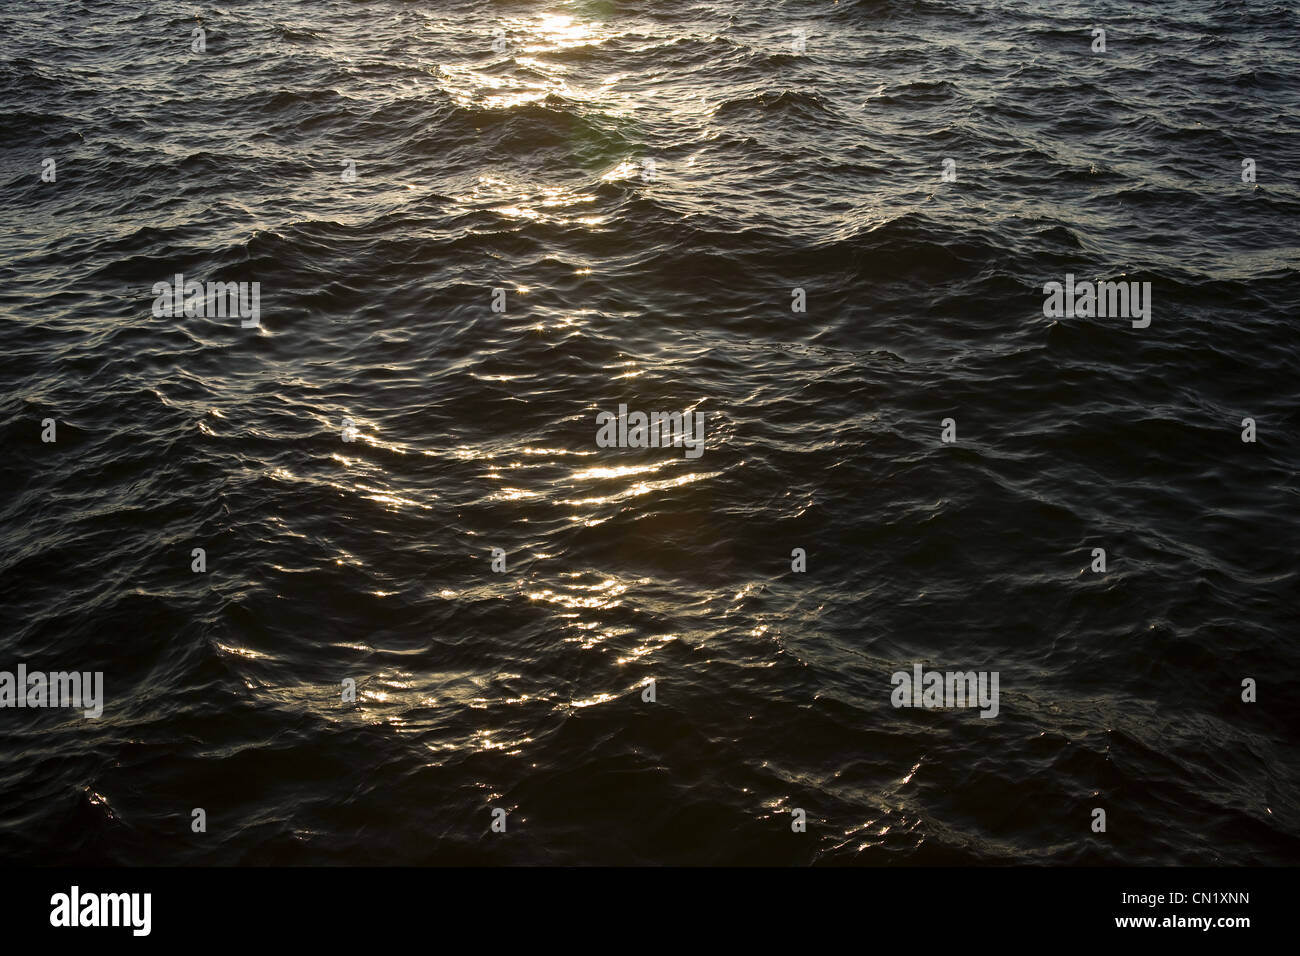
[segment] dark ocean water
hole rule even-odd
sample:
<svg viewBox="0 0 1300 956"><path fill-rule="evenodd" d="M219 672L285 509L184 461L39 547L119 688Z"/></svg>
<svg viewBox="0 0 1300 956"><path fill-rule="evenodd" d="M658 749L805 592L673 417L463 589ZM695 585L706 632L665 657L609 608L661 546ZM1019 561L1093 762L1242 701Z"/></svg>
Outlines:
<svg viewBox="0 0 1300 956"><path fill-rule="evenodd" d="M1300 567L1300 338L1300 16L1294 3L763 2L16 2L0 15L0 166L5 223L0 239L1 669L103 671L106 709L97 721L66 709L0 709L0 856L20 863L480 863L1251 864L1300 862ZM1151 282L1151 320L1044 317L1043 284L1069 275ZM1000 673L1000 711L894 709L890 674L925 668ZM706 413L705 451L597 447L595 413L618 408ZM153 286L175 276L261 284L260 328L226 317L155 317ZM506 834L489 831L495 807L508 811ZM1107 810L1107 833L1091 832L1092 808Z"/></svg>

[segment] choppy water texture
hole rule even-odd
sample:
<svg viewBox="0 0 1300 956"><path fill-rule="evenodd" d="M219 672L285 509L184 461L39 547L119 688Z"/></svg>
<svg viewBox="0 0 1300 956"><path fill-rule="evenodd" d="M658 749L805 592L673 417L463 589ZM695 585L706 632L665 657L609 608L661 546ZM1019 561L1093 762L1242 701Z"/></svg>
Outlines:
<svg viewBox="0 0 1300 956"><path fill-rule="evenodd" d="M1293 863L1300 861L1297 620L1300 144L1300 18L1293 3L764 2L23 2L0 16L4 233L1 241L3 668L103 670L108 704L98 722L62 711L0 710L0 851L8 861L120 863ZM890 673L912 667L1000 672L1000 715L892 708ZM1069 274L1152 282L1153 321L1044 318L1042 284ZM262 283L260 329L226 318L154 318L152 286L174 276ZM596 411L704 411L705 454L596 447ZM489 832L491 807L509 811L506 834ZM1259 681L1259 702L1240 701L1244 677ZM791 549L807 549L808 572L791 572ZM1090 831L1094 806L1108 810L1107 833ZM1091 52L1093 26L1107 29L1107 53ZM1108 572L1091 572L1092 548L1107 549ZM491 572L491 548L508 552L506 574ZM57 419L57 443L40 441L42 419ZM807 810L808 833L791 832L792 809ZM1258 183L1242 183L1241 159L1256 160ZM1259 442L1242 442L1242 418L1256 419ZM357 680L359 702L341 702L343 679Z"/></svg>

